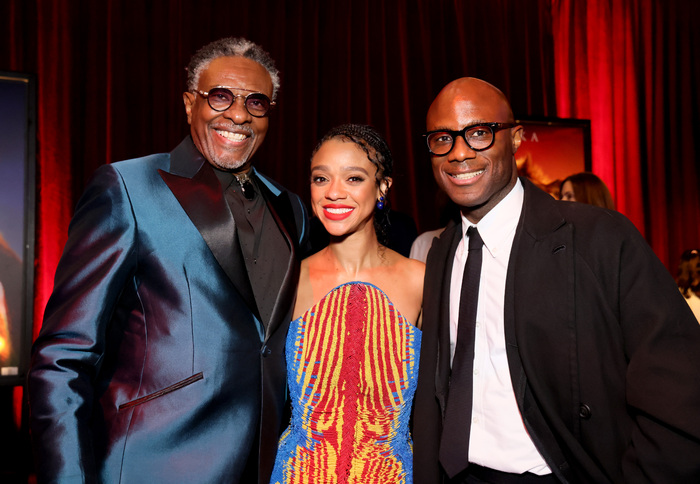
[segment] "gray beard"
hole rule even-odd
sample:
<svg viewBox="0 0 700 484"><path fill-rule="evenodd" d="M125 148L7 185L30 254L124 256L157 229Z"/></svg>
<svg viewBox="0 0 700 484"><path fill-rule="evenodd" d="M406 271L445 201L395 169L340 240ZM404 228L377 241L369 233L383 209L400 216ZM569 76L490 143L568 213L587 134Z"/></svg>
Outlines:
<svg viewBox="0 0 700 484"><path fill-rule="evenodd" d="M249 158L244 159L246 160L237 160L230 162L224 161L217 159L213 160L213 164L218 168L224 171L233 171L243 166L247 163Z"/></svg>

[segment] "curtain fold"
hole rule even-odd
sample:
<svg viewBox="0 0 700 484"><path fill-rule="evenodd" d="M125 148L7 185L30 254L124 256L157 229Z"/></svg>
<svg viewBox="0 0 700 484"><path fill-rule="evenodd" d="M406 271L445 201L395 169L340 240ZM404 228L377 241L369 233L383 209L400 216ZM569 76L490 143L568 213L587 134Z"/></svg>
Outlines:
<svg viewBox="0 0 700 484"><path fill-rule="evenodd" d="M232 2L228 0L131 0L96 2L85 0L6 0L0 3L0 70L36 73L38 81L37 172L34 318L33 335L37 336L73 209L92 172L101 164L172 149L188 131L182 100L189 57L205 43L226 36L243 36L261 44L274 58L282 74L282 88L265 143L255 156L256 166L308 200L310 154L320 136L335 125L346 122L371 123L386 135L395 158L394 184L390 196L393 209L412 215L421 231L439 227L438 192L422 139L426 111L439 90L448 82L462 76L477 76L498 86L510 98L516 117L543 116L591 119L593 170L609 185L620 211L633 221L672 274L683 250L700 247L700 156L697 151L700 126L700 34L693 21L700 17L700 1L688 0L351 0L345 2L261 0ZM21 388L13 392L15 421L20 419Z"/></svg>
<svg viewBox="0 0 700 484"><path fill-rule="evenodd" d="M699 102L697 88L700 84L698 54L700 39L690 22L700 11L698 2L645 0L553 0L552 7L557 108L561 117L590 118L592 135L592 170L605 181L614 197L619 211L627 215L645 236L656 253L674 275L681 251L700 246L700 161L697 155L697 142Z"/></svg>
<svg viewBox="0 0 700 484"><path fill-rule="evenodd" d="M35 321L39 322L43 317L45 304L53 287L53 273L66 240L66 228L71 218L75 194L75 190L72 166L73 152L72 133L66 128L76 121L73 110L74 69L70 68L74 60L74 45L70 36L73 24L71 11L62 7L58 1L41 3L37 11L37 26L36 71L38 75L37 98L39 109L37 120L37 147L38 163L37 172L35 274L35 303L34 307ZM37 337L40 324L35 324L33 334Z"/></svg>
<svg viewBox="0 0 700 484"><path fill-rule="evenodd" d="M188 131L182 101L186 63L193 52L206 42L225 36L245 36L267 48L282 72L282 88L265 143L256 155L256 166L308 200L308 163L312 148L328 128L344 122L372 123L387 136L395 158L395 180L390 197L393 208L412 215L421 231L437 228L436 197L438 189L420 136L429 104L445 83L462 76L480 77L500 87L510 99L517 117L552 116L592 119L593 169L610 186L620 210L633 220L672 272L681 250L700 245L697 148L694 134L698 132L699 38L690 21L698 15L698 2L649 0L496 0L489 2L466 0L440 0L323 2L319 0L243 2L176 0L90 2L79 0L29 1L9 0L0 5L0 69L36 72L39 80L38 168L35 333L38 329L72 210L90 175L100 164L172 149Z"/></svg>

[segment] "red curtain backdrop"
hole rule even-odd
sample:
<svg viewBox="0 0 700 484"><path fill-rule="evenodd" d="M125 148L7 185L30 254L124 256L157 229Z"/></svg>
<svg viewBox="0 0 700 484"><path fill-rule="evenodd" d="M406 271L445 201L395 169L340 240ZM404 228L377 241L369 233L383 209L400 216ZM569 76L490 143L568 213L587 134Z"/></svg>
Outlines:
<svg viewBox="0 0 700 484"><path fill-rule="evenodd" d="M182 101L187 60L198 47L223 36L243 36L259 43L275 58L282 73L282 89L266 141L254 159L258 167L308 200L308 160L315 143L331 126L350 121L373 124L386 135L396 159L396 177L390 198L394 209L413 215L420 231L437 228L436 187L420 135L429 104L444 84L461 76L478 76L500 87L510 99L517 117L544 116L591 119L593 170L609 185L620 211L630 217L672 273L682 250L700 246L700 163L696 138L700 127L700 38L691 21L700 15L700 2L689 0L356 0L334 1L131 0L94 2L86 0L5 0L0 3L0 69L36 73L38 81L38 134L34 335L37 335L74 206L92 172L101 164L172 149L188 132Z"/></svg>
<svg viewBox="0 0 700 484"><path fill-rule="evenodd" d="M592 134L592 168L609 186L620 211L629 217L646 237L659 257L673 273L681 251L700 246L700 162L697 151L697 135L699 126L700 100L697 89L700 84L700 36L691 21L700 13L700 2L690 1L590 0L579 2L568 0L553 0L552 7L557 110L559 116L590 119Z"/></svg>
<svg viewBox="0 0 700 484"><path fill-rule="evenodd" d="M454 78L469 75L484 78L505 90L519 115L556 116L550 0L473 2L469 1L420 1L410 2L362 0L343 2L306 1L294 2L270 1L242 2L220 1L132 1L92 2L72 0L8 1L0 4L0 42L8 48L0 52L0 69L34 72L38 75L38 150L35 336L39 328L72 211L91 173L100 164L172 149L188 131L181 99L185 81L184 67L194 51L206 42L225 36L243 36L262 44L276 60L282 74L282 91L265 144L256 157L256 165L308 199L308 158L317 140L332 126L349 121L373 124L385 133L396 158L396 177L391 199L394 209L413 215L421 231L438 227L434 206L436 188L420 136L428 106L441 87Z"/></svg>

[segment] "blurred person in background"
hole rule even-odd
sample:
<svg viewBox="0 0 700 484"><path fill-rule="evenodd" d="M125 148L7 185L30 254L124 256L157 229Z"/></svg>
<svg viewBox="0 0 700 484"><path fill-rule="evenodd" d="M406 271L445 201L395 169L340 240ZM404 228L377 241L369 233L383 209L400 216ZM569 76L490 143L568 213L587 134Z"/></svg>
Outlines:
<svg viewBox="0 0 700 484"><path fill-rule="evenodd" d="M615 210L615 205L609 190L603 181L595 174L588 172L582 172L568 176L563 180L560 190L560 200L573 201Z"/></svg>
<svg viewBox="0 0 700 484"><path fill-rule="evenodd" d="M691 249L683 252L678 268L676 282L687 303L688 303L696 318L700 323L700 250L696 249Z"/></svg>

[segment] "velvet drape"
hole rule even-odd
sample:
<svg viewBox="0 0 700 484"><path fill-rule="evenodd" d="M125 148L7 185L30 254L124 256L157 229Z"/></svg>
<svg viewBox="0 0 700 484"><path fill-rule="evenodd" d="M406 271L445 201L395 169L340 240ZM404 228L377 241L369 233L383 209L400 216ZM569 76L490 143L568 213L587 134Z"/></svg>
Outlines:
<svg viewBox="0 0 700 484"><path fill-rule="evenodd" d="M343 122L371 123L385 133L395 157L396 174L390 198L393 208L412 215L421 231L437 228L436 187L420 135L429 104L443 85L460 76L478 76L500 87L511 100L516 116L578 117L591 120L593 169L609 185L619 209L634 222L672 273L682 250L700 246L700 158L698 154L700 63L700 35L691 23L700 14L700 2L689 0L371 0L323 1L139 0L5 0L0 3L0 69L36 73L38 81L38 134L34 335L38 333L72 211L91 173L101 164L172 149L188 131L182 103L186 63L194 51L207 42L225 36L243 36L257 42L272 54L282 74L282 88L266 141L254 159L258 167L308 200L308 159L317 140L328 128Z"/></svg>
<svg viewBox="0 0 700 484"><path fill-rule="evenodd" d="M557 107L558 116L590 119L592 134L592 170L602 178L610 188L619 210L630 218L645 236L656 253L674 275L680 255L684 250L700 246L700 154L698 148L700 121L700 36L694 22L700 12L700 2L691 1L611 0L587 0L582 2L552 0L552 9Z"/></svg>
<svg viewBox="0 0 700 484"><path fill-rule="evenodd" d="M256 165L308 199L308 159L317 140L328 128L343 122L363 122L375 125L386 135L396 160L396 175L391 200L394 209L413 215L421 231L437 227L434 205L436 187L420 135L429 104L444 84L465 74L483 78L504 89L518 115L556 116L552 37L551 0L439 1L392 1L358 0L335 2L307 0L296 2L268 1L108 1L48 0L32 2L11 0L0 7L0 42L9 47L0 53L0 69L34 72L38 74L38 170L35 335L39 326L73 208L91 173L101 164L172 149L188 131L181 98L185 83L185 65L194 51L207 42L223 36L244 36L261 44L271 53L282 73L282 89L266 141L256 157Z"/></svg>

